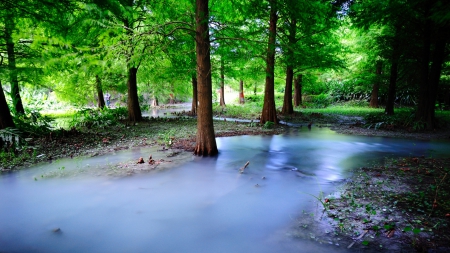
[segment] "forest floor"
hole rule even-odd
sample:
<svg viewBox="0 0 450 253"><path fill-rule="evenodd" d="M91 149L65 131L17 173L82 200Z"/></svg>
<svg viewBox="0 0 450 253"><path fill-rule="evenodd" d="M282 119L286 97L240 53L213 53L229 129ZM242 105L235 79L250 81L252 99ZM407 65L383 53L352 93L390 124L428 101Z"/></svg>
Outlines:
<svg viewBox="0 0 450 253"><path fill-rule="evenodd" d="M300 214L289 233L293 237L302 238L353 250L396 252L450 252L450 162L449 158L415 157L398 157L394 159L386 159L383 164L369 165L363 168L356 168L351 177L346 180L334 195L326 197L317 196L318 206L315 214L306 213ZM45 162L67 157L91 157L139 147L149 147L155 149L152 157L133 157L116 166L114 177L170 167L170 160L178 158L178 162L193 159L190 154L195 145L196 119L183 116L175 118L151 118L134 125L120 124L108 127L62 130L58 134L35 138L28 138L24 148L2 152L0 172L6 173L14 170L26 168L36 163ZM297 113L281 120L307 125L311 122L314 127L329 127L338 133L360 135L394 137L427 140L450 140L450 130L411 133L403 129L379 130L362 128L361 118L332 116L317 114L306 115ZM265 135L282 134L289 126L279 125L268 129L256 123L245 123L226 121L215 121L214 126L217 137L244 135ZM147 169L142 170L144 163Z"/></svg>

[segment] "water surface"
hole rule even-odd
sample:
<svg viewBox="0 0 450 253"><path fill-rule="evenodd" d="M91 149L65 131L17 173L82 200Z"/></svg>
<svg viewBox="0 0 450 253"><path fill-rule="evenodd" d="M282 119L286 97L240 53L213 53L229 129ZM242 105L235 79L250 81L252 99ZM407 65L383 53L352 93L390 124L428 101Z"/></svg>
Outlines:
<svg viewBox="0 0 450 253"><path fill-rule="evenodd" d="M323 245L289 237L285 233L295 222L296 217L303 211L310 211L317 207L315 199L308 194L317 195L321 192L332 193L351 170L396 155L408 156L431 155L436 156L449 155L450 145L445 142L432 142L372 137L362 137L339 135L325 128L302 129L294 128L285 135L269 136L244 136L216 138L220 154L214 158L203 158L193 157L189 162L159 173L141 174L118 178L85 172L100 164L134 160L147 153L148 149L128 150L108 155L80 160L63 160L0 176L0 252L196 252L263 252L345 252L345 245ZM76 176L57 178L39 177L62 168L66 170L81 170ZM242 175L238 171L247 161L251 162ZM60 228L61 232L52 232L56 228Z"/></svg>

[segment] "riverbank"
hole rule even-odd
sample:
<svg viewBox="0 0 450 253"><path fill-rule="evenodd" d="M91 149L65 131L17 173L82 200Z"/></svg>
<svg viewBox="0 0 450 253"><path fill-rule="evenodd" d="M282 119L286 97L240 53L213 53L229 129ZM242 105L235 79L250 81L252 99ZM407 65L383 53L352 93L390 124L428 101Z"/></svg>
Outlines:
<svg viewBox="0 0 450 253"><path fill-rule="evenodd" d="M450 234L448 213L450 212L449 202L450 183L448 173L450 162L444 158L418 157L399 157L395 159L388 159L381 164L357 168L351 177L345 180L337 192L329 196L318 196L316 213L312 216L308 213L299 215L291 232L291 236L333 245L337 247L368 251L403 252L446 252L449 248ZM96 171L107 176L125 176L138 173L145 173L167 169L192 159L192 151L195 145L196 120L187 116L177 118L151 118L134 125L121 124L105 128L87 128L64 130L60 134L28 139L24 147L11 153L13 157L5 164L2 160L1 171L8 171L25 168L39 162L52 161L62 158L77 158L98 156L126 149L141 148L149 148L149 154L145 157L131 157L118 164L108 164L104 170ZM319 114L307 119L299 118L297 122L303 122L305 126L312 122L312 127L328 127L339 133L346 134L429 140L449 140L450 131L439 131L415 133L369 129L362 128L357 118L347 118L334 121ZM282 125L271 128L265 128L258 124L226 121L215 121L216 137L243 135L271 135L284 133L288 126Z"/></svg>

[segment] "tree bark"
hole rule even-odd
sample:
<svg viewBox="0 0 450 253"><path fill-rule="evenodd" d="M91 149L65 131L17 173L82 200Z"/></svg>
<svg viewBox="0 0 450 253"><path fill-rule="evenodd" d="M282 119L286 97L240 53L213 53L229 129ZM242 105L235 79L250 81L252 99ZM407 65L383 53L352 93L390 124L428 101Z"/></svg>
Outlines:
<svg viewBox="0 0 450 253"><path fill-rule="evenodd" d="M6 42L8 61L8 65L9 73L11 88L11 96L13 103L14 109L16 113L23 114L25 113L22 100L20 95L20 91L18 77L16 62L15 51L15 45L12 38L12 34L15 28L15 24L12 15L8 15L5 19L5 31L4 33Z"/></svg>
<svg viewBox="0 0 450 253"><path fill-rule="evenodd" d="M289 65L286 69L286 80L283 105L282 112L282 114L291 114L293 113L292 94L293 71L292 67L290 66Z"/></svg>
<svg viewBox="0 0 450 253"><path fill-rule="evenodd" d="M197 127L196 146L194 152L195 155L204 156L212 156L218 154L214 131L212 107L212 90L211 71L210 52L209 25L208 18L209 20L208 0L196 0L196 46L197 68L198 102L199 100L197 123Z"/></svg>
<svg viewBox="0 0 450 253"><path fill-rule="evenodd" d="M140 121L142 120L142 116L141 111L139 104L137 90L137 77L136 77L138 69L135 67L130 67L129 69L127 86L128 90L128 98L127 102L128 112L128 120L131 122L135 122Z"/></svg>
<svg viewBox="0 0 450 253"><path fill-rule="evenodd" d="M400 26L397 26L396 28L394 40L392 46L391 66L390 71L390 77L387 102L385 110L385 114L389 115L393 115L394 113L394 107L396 96L396 85L398 73L398 64L400 56L400 45L398 35L399 37Z"/></svg>
<svg viewBox="0 0 450 253"><path fill-rule="evenodd" d="M96 77L96 88L98 99L98 108L102 109L103 108L105 107L105 102L104 98L103 91L101 83L101 80L97 74Z"/></svg>
<svg viewBox="0 0 450 253"><path fill-rule="evenodd" d="M432 61L431 66L428 77L428 81L425 83L420 83L425 87L421 87L421 89L425 94L421 94L422 98L417 110L416 119L426 123L426 126L428 130L434 129L435 123L435 106L439 84L442 69L442 65L444 62L446 54L445 55L445 50L447 42L447 35L445 30L440 30L440 35L437 39L434 45L434 51L432 57Z"/></svg>
<svg viewBox="0 0 450 253"><path fill-rule="evenodd" d="M430 61L431 39L431 20L428 18L424 24L423 30L422 55L421 54L420 71L421 75L418 92L418 102L416 114L416 120L424 122L428 122L428 118L429 98L429 93L428 95L429 90L428 85L429 87L429 67ZM425 15L428 15L429 5L426 5Z"/></svg>
<svg viewBox="0 0 450 253"><path fill-rule="evenodd" d="M274 72L275 60L276 24L278 19L276 7L276 0L269 0L270 8L269 36L266 63L266 73L265 88L264 103L260 123L264 124L268 121L274 122L276 125L278 122L275 105L274 86Z"/></svg>
<svg viewBox="0 0 450 253"><path fill-rule="evenodd" d="M225 107L224 91L224 63L223 59L221 59L220 74L220 105L221 107Z"/></svg>
<svg viewBox="0 0 450 253"><path fill-rule="evenodd" d="M241 104L245 104L244 90L243 81L244 80L240 80L239 87L239 103Z"/></svg>
<svg viewBox="0 0 450 253"><path fill-rule="evenodd" d="M193 116L197 115L198 100L197 87L197 80L196 76L192 76L192 82L193 94L191 110L191 115Z"/></svg>
<svg viewBox="0 0 450 253"><path fill-rule="evenodd" d="M371 98L369 107L374 108L378 108L378 96L380 84L381 77L380 79L382 68L382 61L377 61L376 70L376 76L377 76L372 88Z"/></svg>
<svg viewBox="0 0 450 253"><path fill-rule="evenodd" d="M9 127L15 127L15 125L8 106L4 94L1 82L0 80L0 129L3 129Z"/></svg>
<svg viewBox="0 0 450 253"><path fill-rule="evenodd" d="M294 106L297 107L301 105L302 103L302 79L303 75L301 74L300 73L294 81Z"/></svg>

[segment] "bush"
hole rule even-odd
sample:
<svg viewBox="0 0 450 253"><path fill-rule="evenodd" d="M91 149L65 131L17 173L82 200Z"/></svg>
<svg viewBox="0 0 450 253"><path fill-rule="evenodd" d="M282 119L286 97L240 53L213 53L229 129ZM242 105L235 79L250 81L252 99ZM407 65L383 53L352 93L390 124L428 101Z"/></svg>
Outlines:
<svg viewBox="0 0 450 253"><path fill-rule="evenodd" d="M105 108L103 109L84 109L79 111L75 113L70 123L70 127L85 127L89 128L96 127L102 127L117 124L119 120L125 119L128 112L127 108L119 107L120 108L112 109Z"/></svg>

